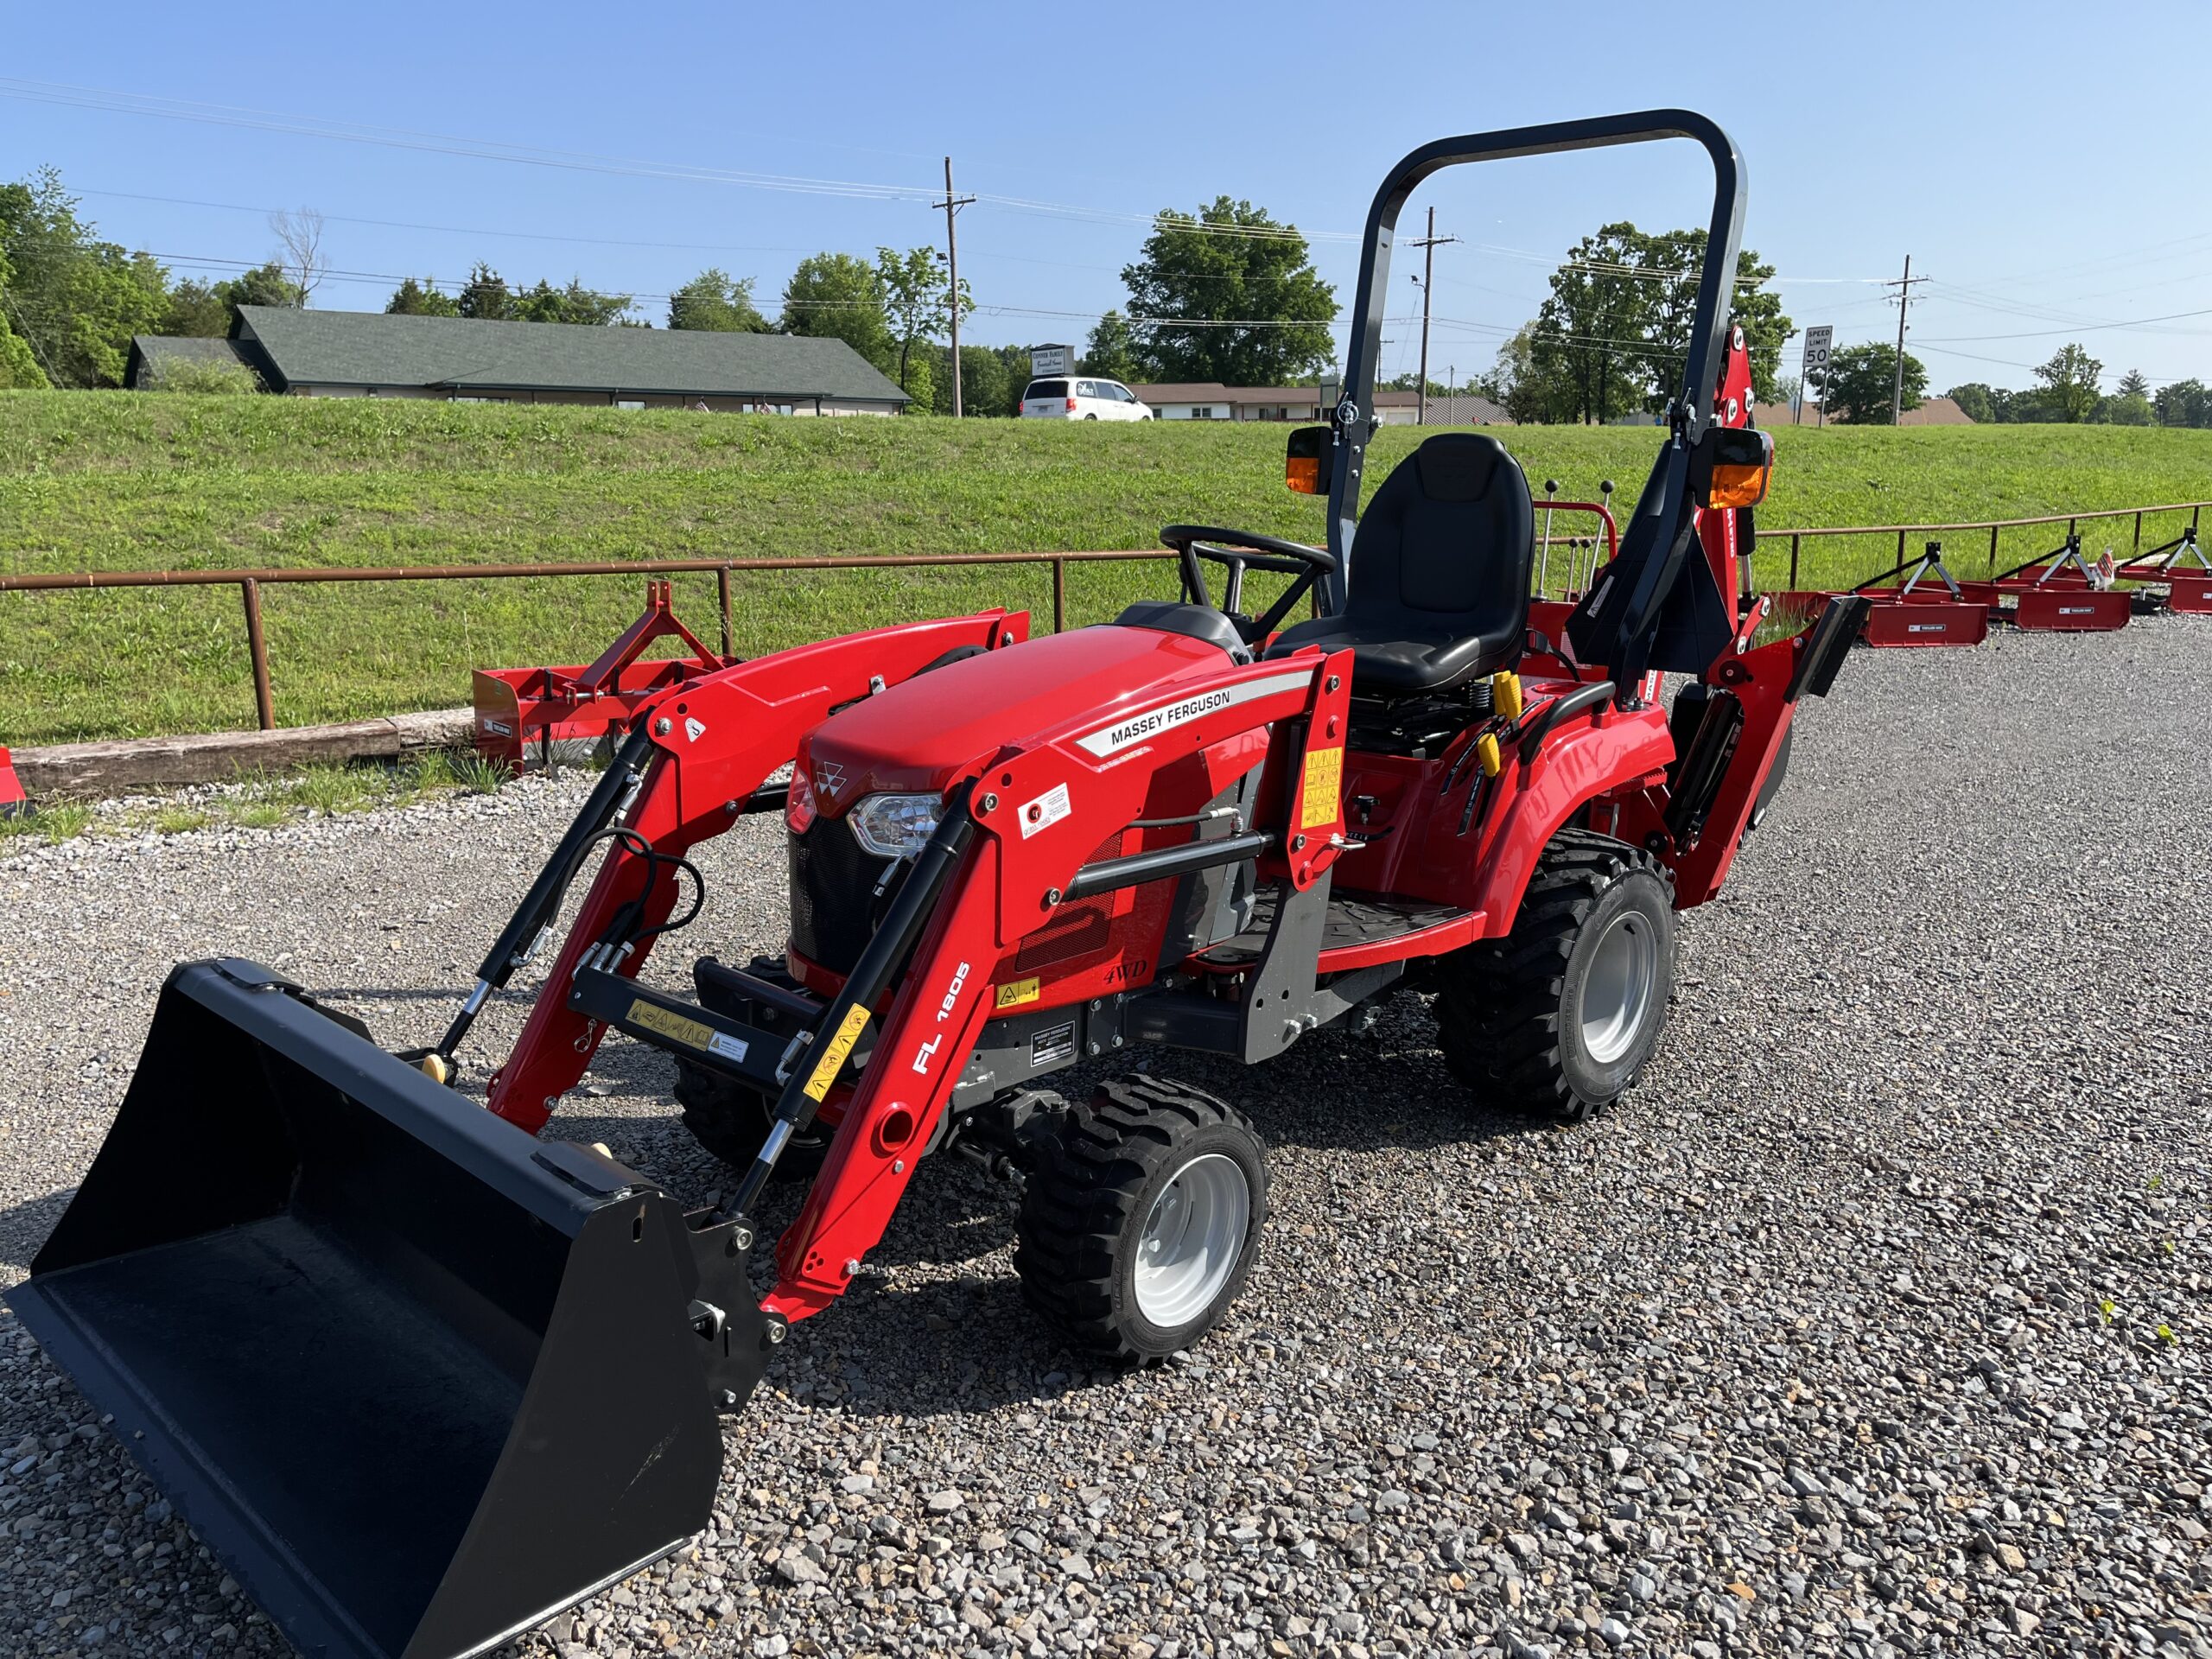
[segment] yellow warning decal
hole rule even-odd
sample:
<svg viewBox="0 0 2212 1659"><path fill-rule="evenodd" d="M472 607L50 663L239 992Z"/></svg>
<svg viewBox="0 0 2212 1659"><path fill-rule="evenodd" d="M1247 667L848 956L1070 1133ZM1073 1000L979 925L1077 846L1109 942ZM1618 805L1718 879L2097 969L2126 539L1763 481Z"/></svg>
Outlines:
<svg viewBox="0 0 2212 1659"><path fill-rule="evenodd" d="M711 1027L642 999L636 999L628 1013L628 1021L695 1048L706 1049L715 1033Z"/></svg>
<svg viewBox="0 0 2212 1659"><path fill-rule="evenodd" d="M1304 764L1300 830L1306 830L1334 822L1338 816L1342 785L1344 749L1339 747L1307 751Z"/></svg>
<svg viewBox="0 0 2212 1659"><path fill-rule="evenodd" d="M803 1092L818 1103L823 1100L870 1017L869 1010L856 1003L849 1011L817 1063Z"/></svg>
<svg viewBox="0 0 2212 1659"><path fill-rule="evenodd" d="M994 1007L1000 1012L1029 1004L1040 1000L1040 978L1033 976L997 986Z"/></svg>

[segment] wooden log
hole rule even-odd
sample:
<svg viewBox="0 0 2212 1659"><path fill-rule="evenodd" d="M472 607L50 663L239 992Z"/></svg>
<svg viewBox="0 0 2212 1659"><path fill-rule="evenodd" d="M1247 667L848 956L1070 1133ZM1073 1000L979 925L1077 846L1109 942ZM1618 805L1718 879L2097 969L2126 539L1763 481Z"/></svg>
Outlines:
<svg viewBox="0 0 2212 1659"><path fill-rule="evenodd" d="M256 772L284 771L312 764L400 759L430 749L467 747L473 730L473 711L457 708L332 725L83 743L15 751L14 764L24 788L35 799L53 797L112 797L137 790L227 781Z"/></svg>

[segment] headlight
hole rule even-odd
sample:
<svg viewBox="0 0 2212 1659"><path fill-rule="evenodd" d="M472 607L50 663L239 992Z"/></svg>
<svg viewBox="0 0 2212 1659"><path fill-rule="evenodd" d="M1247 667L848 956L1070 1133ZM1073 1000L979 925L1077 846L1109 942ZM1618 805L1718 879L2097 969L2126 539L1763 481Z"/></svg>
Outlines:
<svg viewBox="0 0 2212 1659"><path fill-rule="evenodd" d="M942 797L932 794L876 794L865 798L851 810L848 818L855 836L863 849L880 857L911 857L921 852L937 826L942 812Z"/></svg>

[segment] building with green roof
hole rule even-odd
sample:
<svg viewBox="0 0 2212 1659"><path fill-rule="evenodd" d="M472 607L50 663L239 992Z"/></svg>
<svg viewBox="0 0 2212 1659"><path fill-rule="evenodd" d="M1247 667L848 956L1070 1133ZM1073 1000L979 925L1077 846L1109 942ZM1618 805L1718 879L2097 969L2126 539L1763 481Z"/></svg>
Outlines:
<svg viewBox="0 0 2212 1659"><path fill-rule="evenodd" d="M841 340L798 336L512 321L244 306L228 342L188 342L154 336L135 340L126 384L139 387L168 353L224 346L257 372L270 391L300 396L408 397L817 415L893 415L908 404L906 394Z"/></svg>

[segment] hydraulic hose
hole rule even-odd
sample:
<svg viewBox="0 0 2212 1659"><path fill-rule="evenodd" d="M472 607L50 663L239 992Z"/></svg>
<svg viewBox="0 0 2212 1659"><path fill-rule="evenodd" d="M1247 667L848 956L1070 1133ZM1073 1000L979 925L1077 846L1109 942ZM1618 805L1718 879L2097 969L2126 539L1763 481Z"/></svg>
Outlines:
<svg viewBox="0 0 2212 1659"><path fill-rule="evenodd" d="M537 940L552 924L579 861L622 809L653 755L652 741L641 720L628 735L483 960L474 987L461 1009L432 1052L448 1064L491 993L505 986L516 970L532 953Z"/></svg>

